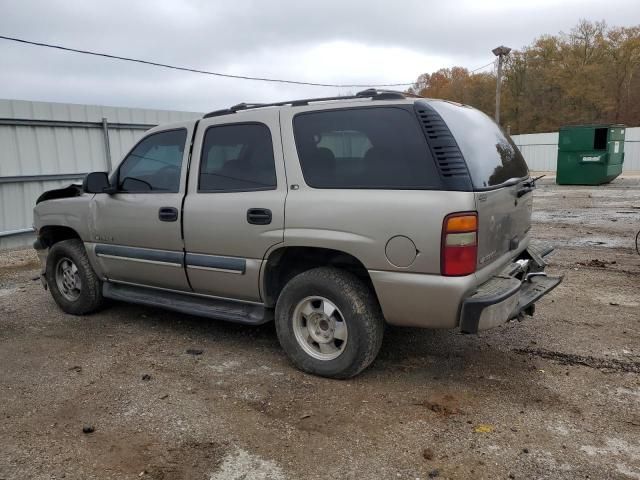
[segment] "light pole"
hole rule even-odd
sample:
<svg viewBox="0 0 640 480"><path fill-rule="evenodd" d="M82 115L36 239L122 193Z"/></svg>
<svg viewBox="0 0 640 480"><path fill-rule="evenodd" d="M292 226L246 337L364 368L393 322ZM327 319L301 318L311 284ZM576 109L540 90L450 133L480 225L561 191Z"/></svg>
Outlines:
<svg viewBox="0 0 640 480"><path fill-rule="evenodd" d="M495 120L497 124L500 124L500 102L501 84L502 66L504 57L510 53L511 48L503 46L499 46L492 50L493 54L498 57L497 77L496 92L496 99Z"/></svg>

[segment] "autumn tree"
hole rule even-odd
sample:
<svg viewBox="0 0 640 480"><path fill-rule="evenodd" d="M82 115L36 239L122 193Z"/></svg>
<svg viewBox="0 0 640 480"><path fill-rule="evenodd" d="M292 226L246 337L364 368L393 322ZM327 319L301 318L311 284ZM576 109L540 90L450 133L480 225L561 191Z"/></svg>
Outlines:
<svg viewBox="0 0 640 480"><path fill-rule="evenodd" d="M582 19L568 34L542 35L530 45L512 53L507 57L504 69L501 119L504 127L509 125L512 133L530 133L557 130L561 125L581 123L622 123L632 126L640 125L640 26L608 28L604 22L590 22ZM460 66L421 75L409 91L426 97L441 98L471 105L493 116L495 101L495 72L472 73Z"/></svg>

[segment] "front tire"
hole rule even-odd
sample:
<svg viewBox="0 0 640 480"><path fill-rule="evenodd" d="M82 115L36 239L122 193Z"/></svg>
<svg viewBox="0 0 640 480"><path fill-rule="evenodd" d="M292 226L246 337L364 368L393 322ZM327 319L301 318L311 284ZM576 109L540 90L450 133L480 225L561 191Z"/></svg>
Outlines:
<svg viewBox="0 0 640 480"><path fill-rule="evenodd" d="M64 312L76 315L85 315L96 311L101 308L104 302L102 294L102 284L91 266L83 244L79 239L71 239L58 242L51 247L47 256L46 275L47 284L55 301Z"/></svg>
<svg viewBox="0 0 640 480"><path fill-rule="evenodd" d="M299 274L286 284L277 301L275 319L277 333L281 345L293 363L303 371L325 377L343 379L355 376L371 364L377 355L381 346L384 328L384 320L377 299L369 287L352 273L332 267L320 267Z"/></svg>

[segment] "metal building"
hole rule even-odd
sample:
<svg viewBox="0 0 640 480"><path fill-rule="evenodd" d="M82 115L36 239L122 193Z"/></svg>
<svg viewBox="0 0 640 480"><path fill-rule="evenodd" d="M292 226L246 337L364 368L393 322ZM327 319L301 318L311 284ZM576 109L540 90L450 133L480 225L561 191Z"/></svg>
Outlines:
<svg viewBox="0 0 640 480"><path fill-rule="evenodd" d="M44 191L80 181L85 174L91 171L107 171L121 159L146 130L158 124L201 117L202 113L71 104L0 99L0 249L28 245L31 241L32 210L36 199Z"/></svg>

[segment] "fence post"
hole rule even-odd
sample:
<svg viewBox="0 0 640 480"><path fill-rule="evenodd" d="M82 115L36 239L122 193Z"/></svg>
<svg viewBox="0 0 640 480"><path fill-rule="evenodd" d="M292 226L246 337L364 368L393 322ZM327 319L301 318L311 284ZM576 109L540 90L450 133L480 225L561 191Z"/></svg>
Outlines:
<svg viewBox="0 0 640 480"><path fill-rule="evenodd" d="M107 118L102 117L102 125L103 135L105 147L105 154L107 163L108 171L111 172L112 168L112 164L109 139L108 124Z"/></svg>

